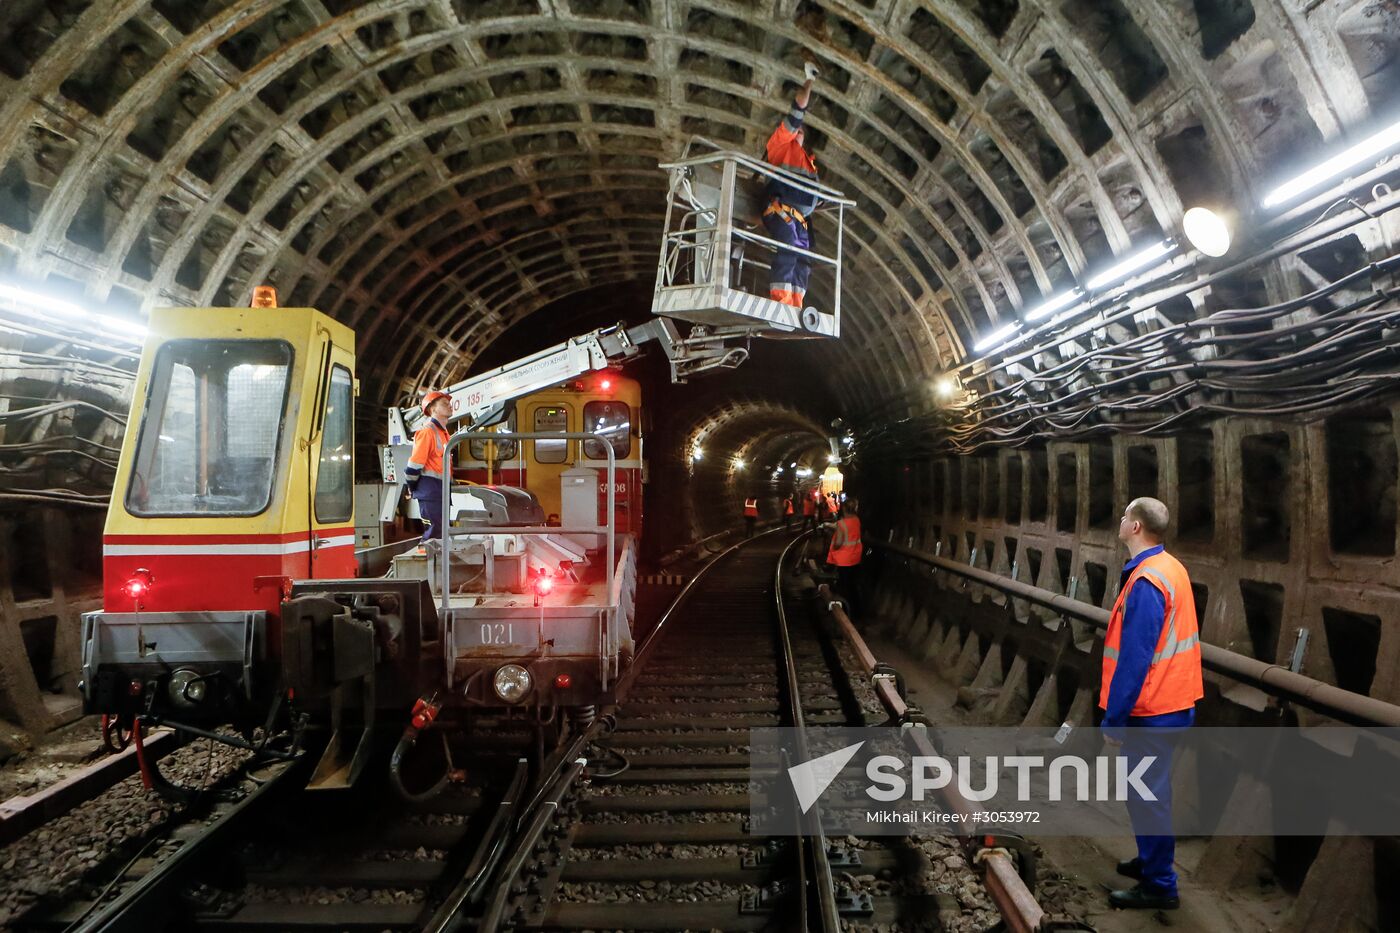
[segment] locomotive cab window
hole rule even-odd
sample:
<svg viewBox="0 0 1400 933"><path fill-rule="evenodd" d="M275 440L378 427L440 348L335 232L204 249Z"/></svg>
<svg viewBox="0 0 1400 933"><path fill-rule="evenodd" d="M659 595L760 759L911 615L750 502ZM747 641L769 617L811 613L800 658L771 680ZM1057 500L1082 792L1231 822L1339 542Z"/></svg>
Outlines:
<svg viewBox="0 0 1400 933"><path fill-rule="evenodd" d="M517 455L517 442L513 440L505 440L491 441L474 439L469 441L469 455L471 460L484 462L489 460L493 462L501 462L514 459ZM513 410L499 430L503 433L512 433L516 431L516 416Z"/></svg>
<svg viewBox="0 0 1400 933"><path fill-rule="evenodd" d="M583 410L583 431L602 435L612 447L615 459L624 459L630 454L631 426L630 406L625 402L609 400L594 400L586 403ZM585 457L595 460L607 460L607 453L603 443L595 439L586 439L584 443Z"/></svg>
<svg viewBox="0 0 1400 933"><path fill-rule="evenodd" d="M284 340L173 340L160 347L152 369L126 504L129 513L140 516L247 516L261 513L269 506L286 410L293 350Z"/></svg>
<svg viewBox="0 0 1400 933"><path fill-rule="evenodd" d="M543 406L535 409L533 431L539 433L567 433L569 429L568 420L569 410L564 406ZM568 443L567 439L538 439L534 441L535 459L537 463L563 463L567 461Z"/></svg>
<svg viewBox="0 0 1400 933"><path fill-rule="evenodd" d="M353 379L345 367L336 364L332 370L321 440L321 452L317 474L314 502L316 520L322 523L348 521L353 511Z"/></svg>

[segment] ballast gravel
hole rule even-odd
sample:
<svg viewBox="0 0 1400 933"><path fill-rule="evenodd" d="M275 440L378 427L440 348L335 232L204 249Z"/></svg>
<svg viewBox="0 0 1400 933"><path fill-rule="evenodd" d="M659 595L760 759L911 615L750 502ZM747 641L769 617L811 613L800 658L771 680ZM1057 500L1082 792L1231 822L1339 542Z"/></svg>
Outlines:
<svg viewBox="0 0 1400 933"><path fill-rule="evenodd" d="M172 803L143 787L139 774L127 778L91 800L23 836L0 851L0 928L14 920L41 900L96 894L80 891L84 876L110 861L113 870L128 861L144 843L171 824L180 822L188 807ZM184 787L211 787L241 767L250 753L203 739L174 751L159 760L160 771L170 781ZM161 858L162 848L153 853Z"/></svg>

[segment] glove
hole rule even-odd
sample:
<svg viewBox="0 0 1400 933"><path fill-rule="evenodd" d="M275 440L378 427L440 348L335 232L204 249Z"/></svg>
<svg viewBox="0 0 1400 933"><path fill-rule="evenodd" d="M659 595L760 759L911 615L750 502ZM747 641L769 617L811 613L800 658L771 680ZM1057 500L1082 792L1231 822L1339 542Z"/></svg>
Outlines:
<svg viewBox="0 0 1400 933"><path fill-rule="evenodd" d="M421 477L415 476L411 477L405 477L405 484L411 495L416 490L416 487Z"/></svg>
<svg viewBox="0 0 1400 933"><path fill-rule="evenodd" d="M808 61L804 63L804 74L806 79L810 81L814 81L820 77L821 73L820 69L815 62Z"/></svg>

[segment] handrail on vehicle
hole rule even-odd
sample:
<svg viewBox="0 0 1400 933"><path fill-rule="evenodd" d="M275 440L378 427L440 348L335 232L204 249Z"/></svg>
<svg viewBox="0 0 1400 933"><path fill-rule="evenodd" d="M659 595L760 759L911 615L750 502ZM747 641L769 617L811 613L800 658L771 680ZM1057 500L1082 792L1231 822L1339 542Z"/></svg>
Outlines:
<svg viewBox="0 0 1400 933"><path fill-rule="evenodd" d="M607 525L589 529L586 533L597 533L606 526L606 592L610 597L614 590L616 521L616 455L611 443L604 435L593 432L516 432L504 433L464 430L453 433L446 443L443 454L444 474L450 479L445 485L440 526L443 530L444 551L442 563L441 602L441 616L444 625L450 617L450 562L448 552L452 535L450 520L452 491L450 462L453 450L468 440L597 440L607 453ZM487 527L475 533L507 533L527 535L562 534L565 530L554 526L513 526L503 529Z"/></svg>

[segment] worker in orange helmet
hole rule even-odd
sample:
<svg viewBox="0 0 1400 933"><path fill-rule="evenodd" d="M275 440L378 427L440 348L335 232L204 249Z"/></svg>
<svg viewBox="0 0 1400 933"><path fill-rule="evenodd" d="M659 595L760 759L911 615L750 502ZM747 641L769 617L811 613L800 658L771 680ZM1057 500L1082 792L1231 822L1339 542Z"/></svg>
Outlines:
<svg viewBox="0 0 1400 933"><path fill-rule="evenodd" d="M433 391L424 396L422 409L429 421L415 433L413 449L404 472L411 493L418 503L421 519L424 524L423 540L441 539L443 531L439 526L442 512L445 483L451 475L443 459L450 434L446 426L452 415L451 397L445 392Z"/></svg>
<svg viewBox="0 0 1400 933"><path fill-rule="evenodd" d="M806 63L806 81L796 93L791 110L784 116L766 142L765 160L793 175L816 182L818 177L816 164L806 144L808 140L804 122L814 82L820 72L814 64ZM772 239L791 247L812 251L810 216L819 203L816 196L781 179L769 178L765 194L768 203L762 217L766 233ZM799 309L803 308L811 266L808 257L789 250L778 250L770 264L769 283L770 299Z"/></svg>

